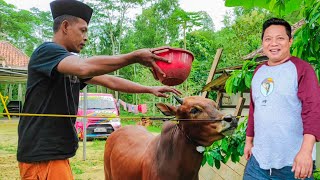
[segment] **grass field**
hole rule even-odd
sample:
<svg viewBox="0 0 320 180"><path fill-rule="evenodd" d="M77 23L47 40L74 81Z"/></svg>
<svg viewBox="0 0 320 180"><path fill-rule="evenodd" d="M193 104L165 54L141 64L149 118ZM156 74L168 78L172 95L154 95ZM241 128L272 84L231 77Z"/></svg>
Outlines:
<svg viewBox="0 0 320 180"><path fill-rule="evenodd" d="M76 156L70 159L70 162L75 179L92 180L104 180L103 160L104 148L105 144L105 140L94 140L87 142L87 146L86 161L83 160L83 143L79 141L79 148L77 152ZM0 120L0 180L10 180L19 179L19 173L18 164L16 160L16 154L18 137L17 136L17 130L18 120ZM155 133L160 133L160 127L149 126L148 130ZM122 124L124 126L130 124L135 124L135 121L123 121Z"/></svg>
<svg viewBox="0 0 320 180"><path fill-rule="evenodd" d="M105 140L93 140L93 141L87 141L86 158L85 162L83 159L83 143L79 141L79 148L77 152L76 156L70 159L70 163L72 168L72 171L76 180L104 180L103 159ZM0 180L12 180L19 179L19 175L18 164L16 160L16 153L18 137L17 136L17 130L18 120L3 120L2 121L0 117ZM155 126L150 126L146 129L156 134L160 132L159 125ZM135 124L135 121L122 121L123 126L131 124ZM320 169L318 169L315 174L315 179L320 180Z"/></svg>

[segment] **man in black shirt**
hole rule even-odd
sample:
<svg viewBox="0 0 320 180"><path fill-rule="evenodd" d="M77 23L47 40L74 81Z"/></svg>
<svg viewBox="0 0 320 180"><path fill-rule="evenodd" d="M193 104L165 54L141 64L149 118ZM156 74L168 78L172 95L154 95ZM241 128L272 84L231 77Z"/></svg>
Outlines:
<svg viewBox="0 0 320 180"><path fill-rule="evenodd" d="M154 87L144 86L115 76L105 75L123 67L135 63L139 63L154 69L165 75L156 64L155 60L168 61L155 55L148 49L141 49L127 54L115 56L97 56L83 59L70 52L79 53L86 43L88 26L93 10L84 3L74 0L57 0L50 3L52 13L54 20L53 28L54 32L53 42L46 42L39 46L33 53L30 59L28 70L28 76L26 97L23 111L24 113L47 114L64 114L73 115L77 114L79 95L79 91L88 84L95 84L105 86L114 90L130 93L150 93L160 97L167 97L166 92L172 92L176 94L180 94L179 90L169 87ZM22 179L73 179L68 159L74 156L78 147L78 139L74 128L75 118L41 117L33 116L35 117L21 117L19 124L18 131L19 138L18 143L17 159L19 162L20 174Z"/></svg>

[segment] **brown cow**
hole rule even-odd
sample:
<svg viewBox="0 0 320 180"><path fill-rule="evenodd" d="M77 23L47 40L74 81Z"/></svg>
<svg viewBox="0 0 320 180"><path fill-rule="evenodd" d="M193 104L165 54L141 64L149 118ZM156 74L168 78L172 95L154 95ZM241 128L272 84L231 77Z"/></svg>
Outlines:
<svg viewBox="0 0 320 180"><path fill-rule="evenodd" d="M219 140L224 137L223 133L234 129L237 125L237 120L229 116L227 117L217 110L215 102L211 100L197 96L184 98L181 102L181 106L176 107L158 102L157 107L166 115L171 116L175 116L178 121L180 119L179 124L171 122L165 122L161 134L157 136L152 135L143 126L127 126L120 129L111 134L106 143L104 157L105 165L105 178L108 180L190 180L198 179L198 172L200 168L203 156L202 151L204 146L210 146L214 141ZM209 120L212 122L206 121L200 122L200 120Z"/></svg>

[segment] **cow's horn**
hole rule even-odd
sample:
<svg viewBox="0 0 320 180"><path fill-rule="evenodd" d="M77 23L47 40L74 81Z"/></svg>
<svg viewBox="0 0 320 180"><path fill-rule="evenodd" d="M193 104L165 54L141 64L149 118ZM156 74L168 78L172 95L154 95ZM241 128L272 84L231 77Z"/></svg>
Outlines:
<svg viewBox="0 0 320 180"><path fill-rule="evenodd" d="M183 99L178 97L179 96L173 95L176 100L181 104L183 104Z"/></svg>

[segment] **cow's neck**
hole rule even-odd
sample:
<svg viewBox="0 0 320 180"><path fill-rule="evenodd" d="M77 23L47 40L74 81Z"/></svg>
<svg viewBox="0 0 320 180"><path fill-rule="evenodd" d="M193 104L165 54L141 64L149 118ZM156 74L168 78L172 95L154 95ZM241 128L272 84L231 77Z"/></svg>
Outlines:
<svg viewBox="0 0 320 180"><path fill-rule="evenodd" d="M159 170L159 175L165 178L166 176L170 177L172 176L176 176L175 179L198 179L198 172L200 168L203 156L203 154L199 153L196 149L196 144L186 137L186 132L183 132L177 125L172 123L168 124L166 123L159 139L157 150L157 162Z"/></svg>

